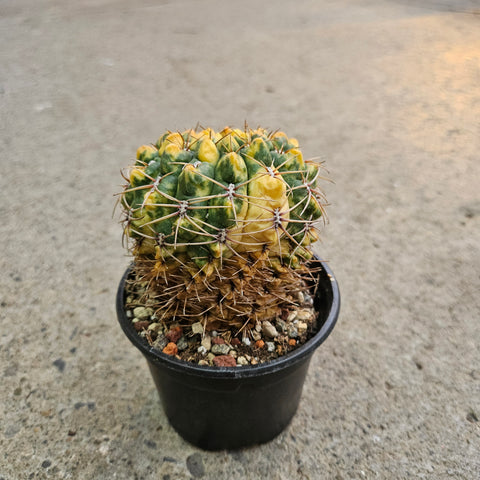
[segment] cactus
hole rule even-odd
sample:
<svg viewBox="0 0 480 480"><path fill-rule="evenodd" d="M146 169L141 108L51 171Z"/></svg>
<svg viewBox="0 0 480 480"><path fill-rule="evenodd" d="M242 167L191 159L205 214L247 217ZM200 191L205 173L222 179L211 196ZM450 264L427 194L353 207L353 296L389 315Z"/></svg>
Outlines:
<svg viewBox="0 0 480 480"><path fill-rule="evenodd" d="M270 132L260 128L239 130L227 127L218 133L210 129L164 133L154 145L144 145L137 150L136 161L125 177L127 183L119 199L125 213L124 232L133 255L137 278L147 282L149 299L163 321L194 322L200 315L209 326L217 328L230 325L244 326L253 324L258 316L273 315L284 302L292 302L290 293L301 288L300 278L306 263L312 256L311 245L317 238L317 224L324 216L325 198L316 185L320 175L320 164L304 159L297 140L278 131Z"/></svg>

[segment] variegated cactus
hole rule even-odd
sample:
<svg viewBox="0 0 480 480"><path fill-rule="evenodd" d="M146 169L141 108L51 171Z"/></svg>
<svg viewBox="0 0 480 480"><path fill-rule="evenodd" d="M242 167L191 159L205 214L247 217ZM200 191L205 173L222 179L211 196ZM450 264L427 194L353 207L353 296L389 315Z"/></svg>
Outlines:
<svg viewBox="0 0 480 480"><path fill-rule="evenodd" d="M168 288L170 293L158 304L158 308L178 311L179 306L172 307L173 300L184 304L183 311L187 317L201 314L206 302L210 320L244 322L252 299L245 299L246 291L258 298L265 285L292 283L292 272L300 269L312 256L310 246L317 238L316 224L323 217L325 200L317 185L320 174L319 164L304 159L297 141L278 131L270 133L263 129L232 129L228 127L219 132L210 129L164 133L154 145L143 146L138 149L136 162L125 177L128 183L121 195L121 204L126 214L124 228L130 243L139 275L150 282L150 288L157 291L155 298L163 297L162 291ZM199 301L196 307L189 301L191 313L186 313L185 303L193 284ZM230 307L223 301L231 298L236 307Z"/></svg>

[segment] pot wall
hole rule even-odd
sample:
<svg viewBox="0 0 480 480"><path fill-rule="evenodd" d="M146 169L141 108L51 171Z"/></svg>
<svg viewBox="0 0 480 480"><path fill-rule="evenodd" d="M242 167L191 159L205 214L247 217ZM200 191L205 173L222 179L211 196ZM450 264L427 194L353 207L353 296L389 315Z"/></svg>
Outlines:
<svg viewBox="0 0 480 480"><path fill-rule="evenodd" d="M241 378L212 378L206 379L165 369L154 363L147 360L167 417L172 425L184 439L195 445L208 450L231 449L268 441L280 433L288 424L297 410L310 358L306 358L290 367L257 377Z"/></svg>

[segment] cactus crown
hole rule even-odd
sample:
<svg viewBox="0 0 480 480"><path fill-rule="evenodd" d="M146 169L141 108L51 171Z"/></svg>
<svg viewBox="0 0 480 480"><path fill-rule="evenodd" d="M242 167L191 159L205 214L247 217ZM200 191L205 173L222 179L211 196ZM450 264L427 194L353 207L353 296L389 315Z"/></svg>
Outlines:
<svg viewBox="0 0 480 480"><path fill-rule="evenodd" d="M134 257L137 277L148 283L150 302L155 304L163 320L173 319L180 322L197 321L199 315L216 328L221 324L244 325L289 299L284 287L300 289L298 273L304 271L304 265L312 256L310 246L317 238L317 224L324 216L325 198L316 185L320 175L320 164L304 159L296 140L279 131L269 132L261 128L240 130L228 127L219 132L208 129L164 133L154 145L144 145L138 149L136 162L125 176L127 182L120 198L125 215L124 232Z"/></svg>

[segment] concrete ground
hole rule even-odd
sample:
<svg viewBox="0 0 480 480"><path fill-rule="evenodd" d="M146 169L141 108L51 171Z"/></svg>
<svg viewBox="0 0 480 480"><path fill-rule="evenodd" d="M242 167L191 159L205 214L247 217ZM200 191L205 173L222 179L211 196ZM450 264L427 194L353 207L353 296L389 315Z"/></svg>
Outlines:
<svg viewBox="0 0 480 480"><path fill-rule="evenodd" d="M472 479L480 477L480 194L480 1L444 0L263 0L224 1L164 0L0 0L1 56L0 87L1 120L0 237L0 378L0 479L259 479ZM118 172L131 161L139 144L153 142L165 129L184 129L199 123L221 129L226 124L242 126L246 119L250 125L284 130L300 140L305 156L324 159L335 184L326 184L330 220L318 249L337 275L343 302L339 324L313 359L299 410L290 427L271 443L242 451L207 453L185 443L168 425L143 358L128 342L116 322L114 300L118 281L129 261L121 245L121 227L111 213L122 181Z"/></svg>

